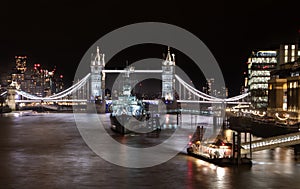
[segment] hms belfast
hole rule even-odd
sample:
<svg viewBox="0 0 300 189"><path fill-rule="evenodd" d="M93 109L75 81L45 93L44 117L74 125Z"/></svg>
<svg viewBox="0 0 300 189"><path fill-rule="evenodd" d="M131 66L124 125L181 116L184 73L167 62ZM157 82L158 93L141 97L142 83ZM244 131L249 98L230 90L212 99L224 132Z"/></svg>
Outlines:
<svg viewBox="0 0 300 189"><path fill-rule="evenodd" d="M111 125L111 129L119 133L124 134L129 133L129 132L134 130L138 127L139 127L141 121L145 120L147 116L146 104L139 100L134 96L131 93L131 81L129 77L130 72L135 68L131 67L127 67L125 73L123 73L123 79L122 90L121 94L118 95L117 99L113 99L109 109L110 109L111 113L110 117Z"/></svg>

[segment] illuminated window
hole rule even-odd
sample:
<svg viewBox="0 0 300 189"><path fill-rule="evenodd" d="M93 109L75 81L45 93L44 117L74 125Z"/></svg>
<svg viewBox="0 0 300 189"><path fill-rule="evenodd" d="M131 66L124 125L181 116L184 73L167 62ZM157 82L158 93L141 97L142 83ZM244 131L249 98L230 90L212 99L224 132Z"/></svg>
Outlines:
<svg viewBox="0 0 300 189"><path fill-rule="evenodd" d="M293 85L294 88L297 88L297 82L294 82Z"/></svg>
<svg viewBox="0 0 300 189"><path fill-rule="evenodd" d="M262 58L257 58L257 63L262 63Z"/></svg>
<svg viewBox="0 0 300 189"><path fill-rule="evenodd" d="M286 90L287 88L287 84L285 82L283 85L283 90Z"/></svg>
<svg viewBox="0 0 300 189"><path fill-rule="evenodd" d="M288 45L285 45L284 49L288 49Z"/></svg>
<svg viewBox="0 0 300 189"><path fill-rule="evenodd" d="M291 61L292 63L295 59L295 57L291 57Z"/></svg>
<svg viewBox="0 0 300 189"><path fill-rule="evenodd" d="M295 49L295 45L293 45L292 44L291 49Z"/></svg>
<svg viewBox="0 0 300 189"><path fill-rule="evenodd" d="M293 86L291 82L289 84L289 88L293 88Z"/></svg>
<svg viewBox="0 0 300 189"><path fill-rule="evenodd" d="M287 109L287 103L283 103L283 110L286 111Z"/></svg>
<svg viewBox="0 0 300 189"><path fill-rule="evenodd" d="M268 89L268 84L254 84L250 86L250 89Z"/></svg>
<svg viewBox="0 0 300 189"><path fill-rule="evenodd" d="M292 50L291 52L291 56L295 56L295 50Z"/></svg>
<svg viewBox="0 0 300 189"><path fill-rule="evenodd" d="M270 76L270 71L255 70L251 72L250 77L257 76Z"/></svg>
<svg viewBox="0 0 300 189"><path fill-rule="evenodd" d="M284 61L286 64L288 61L288 57L286 55Z"/></svg>
<svg viewBox="0 0 300 189"><path fill-rule="evenodd" d="M249 85L253 83L267 83L270 78L271 77L252 77L249 81Z"/></svg>
<svg viewBox="0 0 300 189"><path fill-rule="evenodd" d="M285 56L288 56L288 50L285 50L285 54L284 52Z"/></svg>
<svg viewBox="0 0 300 189"><path fill-rule="evenodd" d="M272 90L272 84L269 85L269 90Z"/></svg>

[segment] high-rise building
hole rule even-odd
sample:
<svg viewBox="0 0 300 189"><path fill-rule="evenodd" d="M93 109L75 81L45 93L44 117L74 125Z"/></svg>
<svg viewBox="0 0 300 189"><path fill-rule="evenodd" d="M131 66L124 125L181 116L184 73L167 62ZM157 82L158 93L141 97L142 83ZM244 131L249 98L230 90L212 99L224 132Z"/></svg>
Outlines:
<svg viewBox="0 0 300 189"><path fill-rule="evenodd" d="M248 59L248 87L251 97L250 95L251 103L252 107L256 109L266 109L268 104L268 81L270 78L270 71L275 69L277 65L277 51L269 50L265 50L267 51L253 51L251 56Z"/></svg>
<svg viewBox="0 0 300 189"><path fill-rule="evenodd" d="M64 86L62 80L63 80L63 76L58 74L55 68L51 70L45 69L42 68L40 64L34 64L34 66L26 76L28 83L28 92L32 94L34 94L38 96L50 96L59 92L63 90Z"/></svg>
<svg viewBox="0 0 300 189"><path fill-rule="evenodd" d="M23 74L25 73L27 68L26 65L27 60L27 56L15 56L16 69L18 74Z"/></svg>
<svg viewBox="0 0 300 189"><path fill-rule="evenodd" d="M15 56L15 69L13 69L13 73L11 75L11 82L14 82L17 88L24 90L25 84L25 75L27 68L26 66L27 58L26 56Z"/></svg>
<svg viewBox="0 0 300 189"><path fill-rule="evenodd" d="M214 78L209 78L211 79L207 79L207 94L209 95L216 96L216 91L214 90L216 90L214 86Z"/></svg>
<svg viewBox="0 0 300 189"><path fill-rule="evenodd" d="M15 66L12 71L12 72L7 79L7 83L15 85L16 88L28 93L41 97L49 96L53 94L57 93L63 90L64 86L62 80L62 75L58 75L55 68L51 71L42 68L40 64L36 64L31 68L27 68L27 56L15 56Z"/></svg>
<svg viewBox="0 0 300 189"><path fill-rule="evenodd" d="M291 62L293 62L297 60L300 55L300 51L298 49L298 44L281 44L280 46L278 60L279 64L277 64L281 66L282 69L284 66L284 64Z"/></svg>
<svg viewBox="0 0 300 189"><path fill-rule="evenodd" d="M268 116L283 118L284 119L289 118L289 120L293 120L299 122L300 120L300 86L299 88L300 80L300 64L299 59L293 62L286 63L277 70L271 72L271 78L268 83L269 98L268 102Z"/></svg>
<svg viewBox="0 0 300 189"><path fill-rule="evenodd" d="M271 78L268 83L268 116L276 117L279 119L280 117L284 119L289 118L289 120L300 121L300 86L299 88L300 80L300 60L299 62L300 54L299 45L296 43L289 43L287 44L281 44L279 51L278 49L279 55L278 59L279 63L277 69L271 72Z"/></svg>

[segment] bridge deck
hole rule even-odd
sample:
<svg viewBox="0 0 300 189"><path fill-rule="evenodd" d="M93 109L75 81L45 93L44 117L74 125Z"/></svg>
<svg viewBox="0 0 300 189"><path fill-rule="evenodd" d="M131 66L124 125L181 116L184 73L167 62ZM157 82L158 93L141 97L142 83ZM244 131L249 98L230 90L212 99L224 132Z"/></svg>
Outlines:
<svg viewBox="0 0 300 189"><path fill-rule="evenodd" d="M284 135L277 136L263 139L255 141L252 142L252 152L264 150L269 149L273 149L277 147L291 146L292 145L300 144L300 132L295 132L297 133L292 133ZM241 149L241 154L246 154L250 153L250 142L248 142L242 144L243 149Z"/></svg>

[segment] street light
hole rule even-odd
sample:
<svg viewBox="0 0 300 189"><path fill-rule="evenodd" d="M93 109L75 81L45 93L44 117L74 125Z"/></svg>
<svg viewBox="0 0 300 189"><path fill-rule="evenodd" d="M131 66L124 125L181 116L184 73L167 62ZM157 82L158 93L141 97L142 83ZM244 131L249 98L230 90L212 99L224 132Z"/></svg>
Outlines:
<svg viewBox="0 0 300 189"><path fill-rule="evenodd" d="M285 116L287 119L287 124L289 127L289 119L290 115L288 114L285 115Z"/></svg>

